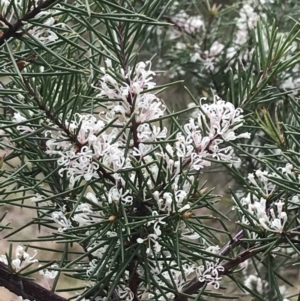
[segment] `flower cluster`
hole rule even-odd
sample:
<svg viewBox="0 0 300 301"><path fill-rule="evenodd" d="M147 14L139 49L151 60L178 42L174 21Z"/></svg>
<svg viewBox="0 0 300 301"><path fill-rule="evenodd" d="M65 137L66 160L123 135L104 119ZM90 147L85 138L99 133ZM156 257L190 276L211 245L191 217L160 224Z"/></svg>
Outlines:
<svg viewBox="0 0 300 301"><path fill-rule="evenodd" d="M123 144L119 141L113 142L119 132L115 129L109 132L105 131L105 123L92 115L86 115L76 114L74 119L70 123L66 122L65 126L69 129L70 133L76 137L77 144L72 143L66 139L65 133L58 129L57 131L47 131L45 135L51 135L51 139L46 142L48 149L46 153L50 155L59 155L58 163L61 167L60 172L61 176L65 170L67 171L67 175L70 179L71 186L73 186L75 182L83 177L87 181L98 177L99 162L105 166L116 171L123 166L124 162L123 157L123 151L121 148Z"/></svg>
<svg viewBox="0 0 300 301"><path fill-rule="evenodd" d="M170 20L175 26L171 29L167 29L166 34L170 41L174 41L174 45L171 49L171 54L167 49L167 55L172 59L168 61L162 60L160 63L165 65L169 70L168 74L171 79L177 76L182 77L188 72L199 75L207 70L210 74L213 70L216 74L220 69L222 59L226 59L227 64L231 65L237 61L231 59L237 57L245 61L249 61L252 56L253 50L253 46L245 47L251 39L251 30L255 29L259 18L265 19L266 15L263 11L262 1L252 0L243 0L237 15L239 16L235 18L235 27L231 41L228 43L220 37L213 36L214 40L208 39L210 35L212 27L211 23L206 24L202 15L195 15L192 11L192 16L187 12L183 10L172 14L176 15ZM217 14L220 7L212 6L210 13L210 22L212 22ZM196 42L192 45L186 42L188 40L181 37L191 36L196 37ZM265 38L265 49L268 50L267 39ZM206 35L198 35L202 31L206 32ZM178 61L178 57L186 58ZM174 6L175 11L177 5L175 1ZM195 84L198 77L195 77ZM188 63L188 69L185 67ZM203 36L206 38L203 41Z"/></svg>
<svg viewBox="0 0 300 301"><path fill-rule="evenodd" d="M17 246L15 253L15 259L12 260L11 263L16 272L18 272L22 269L31 264L34 263L38 262L38 260L34 258L37 254L37 251L34 251L34 255L32 256L31 256L25 251L23 247L19 245L20 246ZM2 262L7 265L8 265L8 261L6 256L5 255L1 255L0 260L0 262Z"/></svg>
<svg viewBox="0 0 300 301"><path fill-rule="evenodd" d="M244 121L241 108L237 109L230 103L223 100L216 96L213 103L201 105L201 110L195 114L195 118L191 118L188 123L184 125L184 128L186 136L181 133L177 134L178 143L176 143L177 155L184 159L188 159L192 162L192 166L196 171L206 166L210 166L209 158L222 161L231 162L233 155L233 149L229 146L223 146L224 142L236 140L238 138L250 138L250 133L244 133L236 135L235 131L242 126Z"/></svg>
<svg viewBox="0 0 300 301"><path fill-rule="evenodd" d="M288 218L287 214L284 210L284 207L290 209L298 205L298 197L294 195L288 205L280 199L272 204L267 205L267 201L275 191L277 186L270 180L273 178L294 177L293 166L288 162L285 167L281 167L277 168L277 172L272 172L257 170L255 174L251 173L247 176L250 183L258 194L249 193L241 199L241 205L246 209L248 213L247 215L243 214L241 222L248 225L251 223L254 225L259 225L268 231L281 233L283 230ZM237 206L236 208L240 211L242 210Z"/></svg>
<svg viewBox="0 0 300 301"><path fill-rule="evenodd" d="M242 204L247 207L248 211L253 218L252 221L255 224L257 224L256 219L258 222L258 224L268 231L275 232L283 232L284 226L287 221L287 214L283 210L284 203L280 199L277 203L275 201L276 211L272 208L268 211L266 205L266 199L262 198L259 200L254 200L254 202L250 202L252 201L249 193L248 196L242 199ZM243 216L243 222L249 225L249 222L245 216Z"/></svg>
<svg viewBox="0 0 300 301"><path fill-rule="evenodd" d="M238 46L244 45L248 42L249 36L249 30L250 30L256 27L259 16L255 11L252 5L245 3L241 8L239 12L239 16L236 20L236 22L238 30L236 34L235 40L235 44L240 45ZM262 16L261 13L260 16Z"/></svg>
<svg viewBox="0 0 300 301"><path fill-rule="evenodd" d="M206 261L204 265L199 266L196 270L197 276L199 281L202 282L206 282L209 284L213 285L216 290L220 287L219 282L222 278L219 274L219 273L224 271L224 267L218 263L213 262L209 261Z"/></svg>
<svg viewBox="0 0 300 301"><path fill-rule="evenodd" d="M177 262L174 261L171 255L160 243L163 239L163 228L169 226L167 221L168 215L159 215L157 211L152 211L152 217L141 227L145 227L146 231L150 233L146 238L137 238L137 244L146 246L146 251L152 275L155 280L165 292L163 295L158 289L154 291L148 287L142 282L139 287L139 294L140 300L147 300L156 296L157 300L173 300L176 294L168 292L168 286L173 283L179 289L184 285L188 276L195 272L197 268L195 264L185 261L180 268ZM104 256L108 251L109 245L104 239L115 240L115 253L120 246L118 235L115 231L107 231L104 235L99 230L86 250L95 258L90 261L86 269L86 273L87 277L93 278L100 270L104 273L111 276L111 270L106 270L108 266L113 267L116 263L111 259L107 260L103 260ZM75 222L77 227L85 228L89 225L93 224L106 220L105 215L99 210L95 211L89 203L78 203L73 216L66 216L58 211L53 212L52 217L54 221L63 226L59 232L71 227L71 223ZM215 288L218 288L217 284L222 278L215 273L215 271L219 272L223 269L217 265L213 270L202 271L201 267L198 268L199 281L206 281L214 285ZM179 230L182 234L182 239L194 240L199 239L200 235L192 232L182 220ZM132 300L133 294L128 286L121 284L115 288L121 300ZM98 198L92 193L88 191L86 198L92 203L96 205L100 204ZM143 280L145 271L143 265L138 265L137 272ZM125 270L123 278L120 279L120 283L128 283L129 271ZM47 277L57 276L55 272L47 271L42 273ZM207 252L216 253L220 248L215 247L208 247ZM185 191L178 190L177 202L181 197L185 197ZM33 200L43 202L43 198L36 196ZM102 202L101 207L105 198L101 197ZM185 184L185 189L189 186ZM165 267L169 267L167 272ZM204 276L200 277L201 272ZM211 275L209 279L209 272ZM189 208L188 205L185 209Z"/></svg>
<svg viewBox="0 0 300 301"><path fill-rule="evenodd" d="M248 288L261 296L263 296L266 298L271 295L270 294L271 288L269 283L265 280L262 279L256 275L250 275L246 277L244 281L244 285ZM278 287L281 294L281 299L284 301L288 301L290 300L284 296L287 295L287 294L285 285L282 285Z"/></svg>
<svg viewBox="0 0 300 301"><path fill-rule="evenodd" d="M209 50L206 50L202 53L200 48L198 44L194 44L194 50L195 52L191 54L191 62L193 62L202 61L204 68L210 70L214 70L218 64L219 60L220 62L220 57L225 46L221 43L217 41L215 41L211 46Z"/></svg>
<svg viewBox="0 0 300 301"><path fill-rule="evenodd" d="M107 102L105 107L109 110L106 113L107 120L112 120L116 115L120 114L124 119L124 124L134 113L137 123L144 123L160 117L164 114L165 107L160 99L154 94L147 91L154 88L156 84L152 80L155 73L149 69L151 68L151 62L139 62L135 67L133 71L130 67L127 71L120 69L120 76L124 79L121 82L117 81L114 76L115 70L112 69L111 61L107 60L106 64L108 69L102 67L101 70L104 74L94 88L101 91L95 96L101 98L105 97L109 99L120 100L120 102L115 101Z"/></svg>
<svg viewBox="0 0 300 301"><path fill-rule="evenodd" d="M55 264L51 265L52 270L51 268L50 270L48 269L43 269L39 271L39 274L43 275L46 279L54 279L56 278L58 274L58 270L55 270L59 268L60 267L56 264ZM39 265L39 267L42 267L42 265Z"/></svg>
<svg viewBox="0 0 300 301"><path fill-rule="evenodd" d="M175 282L178 289L182 286L187 276L196 271L200 282L206 281L218 289L222 267L217 263L208 262L198 267L187 261L183 262L184 269L180 268L173 260L164 245L165 231L172 231L168 221L175 213L180 217L186 212L192 214L191 188L196 179L194 173L211 164L211 159L231 163L233 159L233 149L225 144L229 141L250 137L248 133L237 134L244 121L243 111L216 96L213 102L209 103L202 99L189 121L177 130L176 136L170 141L159 142L168 139L168 130L151 123L164 114L165 107L160 99L151 92L156 85L152 80L154 72L150 70L150 63L139 62L133 70L120 70L118 75L114 74L111 61L106 61L106 68L101 69L103 75L94 88L100 92L96 95L107 110L99 112L99 118L90 114L76 114L70 119L63 122L63 129L52 122L50 130L45 131L47 150L48 155L57 157L57 162L60 167L59 174L67 176L72 186L83 178L87 181L98 178L103 173L110 173L113 179L110 184L102 187L103 194L99 197L90 192L85 197L90 202L76 202L71 215L66 213L64 208L50 212L52 220L59 225L58 232L71 231L74 227L87 229L101 223L115 220L97 207L100 203L109 212L117 212L123 207L134 215L137 211L137 203L152 204L152 208L147 219L139 226L145 231L135 239L136 247L144 248L156 282L167 291L168 285ZM100 231L95 235L86 250L95 258L89 262L85 274L92 279L100 270L109 276L108 266L113 267L115 263L110 261L103 261L103 257L108 251L113 252L106 240L113 241L115 248L120 248L119 231L112 226L110 230L105 232ZM182 240L201 240L200 235L181 219L178 223L177 230ZM152 291L141 283L139 290L143 297L159 296L159 300L172 299L176 296L172 293L161 294L157 291ZM21 123L17 129L23 133L35 131L34 126L26 124L27 119L17 111L14 117L14 122ZM120 285L117 292L125 300L131 300L133 294L127 286ZM143 278L145 271L142 265L137 267L139 275ZM44 202L43 196L35 196L32 201ZM136 186L140 192L138 196L132 187ZM120 283L126 283L127 272ZM171 184L164 188L160 181ZM135 126L130 126L131 119L135 122ZM133 140L131 135L133 130L136 134ZM135 170L135 165L140 165L140 170ZM139 181L140 176L144 181ZM127 229L121 229L122 233Z"/></svg>
<svg viewBox="0 0 300 301"><path fill-rule="evenodd" d="M205 29L205 25L204 21L202 17L198 15L194 16L189 16L184 10L181 10L172 18L172 22L179 28L183 28L185 33L192 34L194 34L200 31ZM177 38L180 34L178 31L176 35L175 35L173 30L171 38Z"/></svg>
<svg viewBox="0 0 300 301"><path fill-rule="evenodd" d="M176 288L180 290L185 283L185 279L193 273L195 272L195 264L184 262L180 268L175 261L171 259L171 255L169 252L165 252L164 256L162 256L159 260L155 260L148 258L149 263L149 267L152 275L154 279L158 284L161 289L157 289L151 290L151 288L143 287L139 296L140 300L149 300L154 299L162 301L174 300L175 294L171 292L168 292L168 286L172 284L176 286ZM144 269L140 265L137 270L137 271L141 278L144 278ZM164 265L162 261L166 261ZM164 294L161 292L164 291Z"/></svg>

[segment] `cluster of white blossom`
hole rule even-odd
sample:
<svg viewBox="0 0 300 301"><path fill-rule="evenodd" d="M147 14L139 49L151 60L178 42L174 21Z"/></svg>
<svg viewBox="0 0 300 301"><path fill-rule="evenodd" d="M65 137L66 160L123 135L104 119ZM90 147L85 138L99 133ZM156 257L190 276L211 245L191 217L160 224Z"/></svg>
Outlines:
<svg viewBox="0 0 300 301"><path fill-rule="evenodd" d="M291 198L291 203L287 204L280 199L275 202L267 209L267 201L272 194L276 190L276 185L272 182L271 178L281 178L284 176L290 176L294 177L293 166L288 162L285 167L278 167L278 173L258 170L255 172L255 176L252 172L247 176L250 183L257 192L257 195L249 193L241 199L241 205L246 209L248 213L247 215L243 214L241 222L248 225L251 224L262 226L266 231L281 233L283 230L288 218L287 214L284 210L284 206L288 209L294 208L298 201L297 195ZM242 211L237 205L236 210Z"/></svg>
<svg viewBox="0 0 300 301"><path fill-rule="evenodd" d="M171 254L168 255L159 243L159 239L163 233L161 227L167 224L164 220L168 215L163 215L159 216L155 210L152 214L153 218L146 222L144 226L147 227L148 231L153 233L148 235L146 239L137 238L137 244L147 244L147 253L151 271L154 278L160 285L166 289L165 296L163 295L157 290L153 292L141 283L139 288L140 294L140 300L148 300L155 295L161 295L157 300L171 300L176 296L172 293L167 293L167 283L171 284L175 282L178 288L182 286L186 277L195 271L195 265L187 263L183 264L183 269L179 268L176 262L171 259ZM104 244L103 237L99 241L96 237L87 250L96 258L90 261L86 271L87 276L90 277L99 273L97 272L104 269L103 264L107 267L116 264L112 261L108 260L103 261L103 257L109 246L108 244ZM116 289L120 299L129 301L133 299L133 294L129 288L123 285L118 285ZM117 240L116 247L118 250L119 244L118 234L113 231L108 231L105 235L106 237ZM188 235L192 231L187 231L186 227L180 227L189 239L196 239L200 236L193 234L193 237ZM141 264L137 269L138 274L143 278L144 274L144 268ZM129 271L125 271L124 279L119 280L120 283L126 283L128 279ZM78 225L83 227L90 224L90 219L88 222ZM170 271L166 272L166 266L171 267ZM169 255L170 259L166 264L166 259ZM111 270L107 270L107 275L111 274ZM154 254L158 260L153 259ZM77 218L72 218L73 220L77 220ZM182 270L184 271L184 275L182 275ZM166 295L168 299L164 299Z"/></svg>
<svg viewBox="0 0 300 301"><path fill-rule="evenodd" d="M181 267L170 257L172 257L170 253L165 251L164 256L160 256L155 260L151 259L154 257L148 257L149 268L154 279L159 286L160 290L156 287L154 290L149 287L144 286L140 288L140 294L139 296L140 300L151 300L153 299L163 301L173 300L175 298L175 294L171 292L168 292L168 286L174 284L179 291L186 282L185 281L191 274L195 272L195 264L191 263L183 263ZM142 266L138 266L137 271L139 275L143 280L145 271Z"/></svg>
<svg viewBox="0 0 300 301"><path fill-rule="evenodd" d="M196 44L194 46L194 52L191 52L191 56L190 61L193 63L199 61L203 63L205 69L212 70L216 69L220 61L220 58L223 50L225 46L221 43L217 41L215 41L211 46L209 50L206 50L202 52L201 49L200 45Z"/></svg>
<svg viewBox="0 0 300 301"><path fill-rule="evenodd" d="M251 39L251 31L255 29L260 18L265 20L266 16L262 11L263 6L261 6L259 1L255 0L254 1L250 0L244 2L239 11L239 16L235 19L236 29L233 40L233 45L229 47L226 51L227 60L233 57L238 54L239 58L247 62L251 60L253 54L254 48L252 47L246 47ZM268 40L265 32L262 31L264 47L265 51L268 51Z"/></svg>
<svg viewBox="0 0 300 301"><path fill-rule="evenodd" d="M219 63L222 58L223 52L225 45L218 41L213 42L208 50L202 50L201 43L196 43L192 46L187 44L183 42L178 41L174 46L173 51L177 52L177 56L184 56L189 55L189 61L194 64L190 65L195 67L192 69L195 74L199 74L201 70L206 70L217 71L219 67ZM164 61L160 60L160 63L164 65L164 63L169 70L168 73L169 78L174 78L178 75L184 76L186 72L183 67L179 64L175 64L170 61ZM227 58L231 58L236 53L232 47L227 52ZM200 64L200 70L199 68L199 64L196 63L199 62ZM176 69L172 68L175 67Z"/></svg>
<svg viewBox="0 0 300 301"><path fill-rule="evenodd" d="M180 28L182 28L185 32L189 34L193 34L200 31L201 30L205 30L205 24L203 19L201 15L190 16L183 10L179 11L173 18L172 16L172 22L174 22L174 24ZM174 38L176 37L175 35Z"/></svg>
<svg viewBox="0 0 300 301"><path fill-rule="evenodd" d="M53 269L47 270L49 269L43 269L39 271L39 275L40 274L44 276L44 278L49 279L54 279L56 278L58 274L58 270L57 269L59 268L58 264L54 264L49 267ZM39 265L39 267L42 267L42 265Z"/></svg>
<svg viewBox="0 0 300 301"><path fill-rule="evenodd" d="M166 217L165 215L161 216L159 216L158 212L154 211L152 213L153 219L150 220L146 225L150 231L148 232L152 232L145 238L137 238L137 243L142 244L146 242L148 246L146 252L148 255L152 255L153 253L158 254L160 254L162 247L160 243L159 242L161 239L162 232L161 230L161 226L165 225L166 223L167 222L163 221ZM153 227L153 229L151 230L149 226Z"/></svg>
<svg viewBox="0 0 300 301"><path fill-rule="evenodd" d="M74 118L69 124L66 120L65 126L76 139L78 144L71 143L70 140L66 140L66 135L61 129L48 131L47 130L46 135L50 134L51 138L46 143L48 150L45 152L50 155L59 155L60 157L57 162L61 167L60 172L61 176L64 171L67 171L67 175L70 180L70 185L73 186L75 182L83 177L87 182L93 178L98 178L99 163L116 172L119 169L123 166L124 162L122 160L124 151L122 149L123 143L119 141L114 142L118 132L116 128L109 132L105 130L105 123L92 115L87 115L75 114Z"/></svg>
<svg viewBox="0 0 300 301"><path fill-rule="evenodd" d="M260 295L261 297L266 298L266 296L269 296L271 288L268 282L257 275L257 268L264 268L261 266L256 266L254 270L251 264L251 260L247 260L240 264L240 265L244 279L244 285L249 289ZM283 301L289 301L289 300L286 296L288 292L287 293L287 289L285 285L280 285L279 288L282 298ZM272 252L272 256L276 257L277 255L278 254ZM278 252L278 248L277 248L272 251L277 252ZM245 293L249 294L249 291Z"/></svg>
<svg viewBox="0 0 300 301"><path fill-rule="evenodd" d="M67 218L66 213L65 206L58 211L53 211L51 214L51 219L55 222L61 226L58 230L59 232L63 232L68 229L72 228L72 222L76 223L78 227L86 227L86 226L101 222L104 220L104 213L100 210L95 211L95 208L90 203L86 202L81 202L83 203L79 203L74 212L73 216ZM96 205L100 204L94 193L88 192L85 197L89 201ZM42 196L37 195L30 199L34 202L44 202ZM47 202L47 205L52 206L51 202Z"/></svg>
<svg viewBox="0 0 300 301"><path fill-rule="evenodd" d="M43 22L43 26L38 26L30 27L28 25L28 33L40 42L46 44L46 43L50 43L56 41L58 38L57 34L52 30L53 28L57 27L66 28L65 24L61 23L57 23L54 17L52 16L55 14L55 10L49 11L48 9L47 11L43 11L36 15L34 19L35 19L40 22Z"/></svg>
<svg viewBox="0 0 300 301"><path fill-rule="evenodd" d="M207 284L212 285L213 285L215 289L219 289L220 285L219 283L222 278L219 274L219 273L224 271L224 267L217 262L218 263L207 261L206 260L205 265L203 265L199 266L196 270L197 277L200 282L207 282Z"/></svg>
<svg viewBox="0 0 300 301"><path fill-rule="evenodd" d="M210 166L210 158L227 162L231 162L233 157L233 149L229 146L224 146L224 142L232 141L241 138L248 138L251 136L248 132L236 135L235 131L243 125L244 117L242 114L242 109L238 108L236 109L233 104L225 101L216 96L212 104L202 104L199 112L194 114L195 118L191 118L188 123L184 125L184 128L186 136L181 133L176 134L178 142L176 144L177 156L191 161L191 165L195 170L199 170L206 166Z"/></svg>
<svg viewBox="0 0 300 301"><path fill-rule="evenodd" d="M276 211L272 208L268 211L266 205L267 200L261 197L259 200L254 197L251 197L255 200L252 202L250 194L246 195L248 196L241 200L242 206L246 206L247 210L251 216L252 223L259 225L268 231L275 232L283 232L284 226L287 221L287 214L283 210L284 203L280 199L277 203L275 201ZM242 222L249 224L249 221L247 220L249 217L243 216Z"/></svg>
<svg viewBox="0 0 300 301"><path fill-rule="evenodd" d="M115 79L115 71L112 67L112 63L110 60L106 60L107 70L103 67L100 68L104 74L98 83L95 87L96 90L100 90L96 97L103 98L114 99L114 101L108 102L106 103L105 107L108 111L106 114L106 120L113 120L119 113L124 119L124 124L134 113L137 123L144 123L160 117L164 114L165 108L163 103L155 94L148 91L155 87L156 83L152 82L153 76L155 72L151 70L151 62L138 62L134 69L130 68L126 71L122 69L120 71L120 75L124 81L119 82ZM118 102L115 100L121 100Z"/></svg>
<svg viewBox="0 0 300 301"><path fill-rule="evenodd" d="M219 282L221 279L219 272L223 271L223 267L217 263L210 262L197 267L194 263L184 262L181 269L177 263L173 260L171 254L159 244L162 236L162 228L167 225L166 219L169 215L159 215L157 211L152 211L152 218L143 225L150 234L145 238L137 238L137 244L146 244L146 254L148 255L149 267L155 280L165 292L163 295L157 288L154 292L148 287L141 283L139 288L140 300L148 300L155 296L159 296L157 300L174 300L175 294L168 292L168 284L175 283L179 290L185 283L185 279L196 271L200 282L206 281L208 284L212 284L216 289L219 288ZM77 222L79 228L99 222L98 216L102 216L105 219L104 215L97 210L92 210L90 206L86 203L80 203L76 209L73 217L69 216L68 218L61 212L57 211L52 215L53 220L64 227L64 230L71 226L71 221ZM107 251L110 244L104 244L103 235L99 232L100 240L95 236L87 249L95 258L89 262L86 272L87 277L91 277L98 274L98 271L102 271L106 270L107 275L111 275L111 270L107 270L108 266L112 267L115 263L109 260L102 260ZM201 237L192 230L187 227L183 220L178 230L182 233L182 239L197 240ZM121 300L131 301L134 295L129 288L123 285L120 285L116 288ZM105 232L105 237L117 240L115 246L118 250L120 242L117 233L112 231ZM95 195L89 191L87 198L97 205L99 202ZM138 265L137 272L143 280L144 274L144 269L143 265ZM215 253L219 251L219 247L207 247L206 252ZM120 279L120 283L127 283L129 271L125 271L124 279ZM39 196L36 199L42 200ZM187 205L185 209L190 208ZM165 270L168 266L168 271Z"/></svg>
<svg viewBox="0 0 300 301"><path fill-rule="evenodd" d="M17 246L15 253L15 259L12 260L11 263L16 272L20 271L22 269L30 264L38 262L38 260L34 258L36 256L37 252L38 251L34 251L34 255L32 256L31 256L25 251L23 247L19 245L20 246ZM1 255L0 257L0 261L7 265L8 263L7 257L5 255Z"/></svg>
<svg viewBox="0 0 300 301"><path fill-rule="evenodd" d="M195 74L199 74L203 70L218 71L223 52L225 48L225 42L217 40L210 45L206 45L206 49L203 49L203 41L196 43L192 46L179 40L183 36L183 32L189 35L197 34L199 31L212 30L205 27L210 28L211 25L206 25L202 15L190 16L186 11L182 10L171 19L175 25L173 29L169 29L166 34L170 40L178 40L172 49L177 52L177 56L189 56L191 63L201 62L199 67L199 64L188 65L190 66L194 66L193 71ZM240 59L248 60L252 58L253 48L249 49L245 47L250 39L250 31L256 28L259 18L266 18L266 16L263 12L263 1L253 0L242 1L239 11L239 16L235 18L236 29L233 34L232 44L226 49L225 56L229 62L234 56L238 55ZM169 76L170 78L185 75L186 71L179 63L175 64L175 70L173 67L174 63L170 61L165 62L161 61L161 63L165 63L168 68L170 67ZM267 38L264 39L266 52L268 49ZM218 11L218 8L212 8L212 14ZM198 39L202 39L200 35ZM176 2L173 6L176 7Z"/></svg>
<svg viewBox="0 0 300 301"><path fill-rule="evenodd" d="M227 57L229 58L233 56L239 52L239 56L241 58L247 61L251 60L253 49L245 49L240 52L239 51L241 46L246 45L250 38L250 30L255 28L259 19L266 19L266 15L262 11L265 5L271 5L275 2L271 0L262 1L254 0L248 0L242 7L239 12L239 18L237 18L236 22L238 29L234 41L235 46L230 47L227 51ZM297 95L300 84L299 76L300 72L299 64L295 64L295 65L280 74L278 80L279 85L282 89L289 90L293 91L293 95ZM291 59L298 51L298 45L296 41L285 51L285 60ZM267 33L263 28L261 32L264 50L267 54L269 50L269 46L268 42ZM282 38L288 35L290 33L279 33L276 43L282 44ZM256 9L255 11L254 6Z"/></svg>
<svg viewBox="0 0 300 301"><path fill-rule="evenodd" d="M253 47L253 35L256 35L256 41L259 37L256 28L259 20L267 20L268 16L268 11L272 11L275 1L271 0L244 0L240 2L238 15L234 20L235 28L232 33L232 38L229 43L225 40L227 35L215 38L215 40L207 39L213 31L213 26L219 27L217 24L207 24L202 15L194 15L194 11L182 10L177 9L180 3L176 2L172 5L171 22L175 25L166 30L165 34L173 45L166 50L165 59L160 59L159 64L168 70L168 76L172 79L178 77L182 78L187 73L192 76L192 81L195 85L199 85L199 79L197 75L201 76L207 70L211 73L218 74L219 68L224 66L222 61L226 62L227 67L223 70L227 71L237 62L242 63L247 67L252 59L255 47ZM299 64L294 64L277 76L277 80L279 88L291 91L294 95L298 95L300 84L300 71ZM262 25L262 29L259 34L261 36L260 43L263 43L263 48L266 53L274 50L269 50L269 33L273 30ZM285 49L285 59L290 59L295 56L299 48L296 41L289 49ZM290 32L281 32L277 34L275 45L284 41L283 37L287 37ZM211 8L212 17L218 13L219 7ZM184 38L192 35L194 39L191 45L189 38ZM281 9L286 9L289 4L285 3ZM203 40L205 36L205 44Z"/></svg>
<svg viewBox="0 0 300 301"><path fill-rule="evenodd" d="M26 117L22 116L20 112L15 112L13 117L13 121L16 123L26 123L27 119ZM19 125L16 127L20 132L25 133L29 133L34 132L35 129L32 127L25 125Z"/></svg>
<svg viewBox="0 0 300 301"><path fill-rule="evenodd" d="M249 36L249 30L253 29L256 27L258 19L262 16L256 12L253 6L247 3L245 3L241 8L239 11L239 16L236 20L236 25L238 29L236 33L235 40L235 44L240 46L243 45L247 44L248 41L250 37Z"/></svg>

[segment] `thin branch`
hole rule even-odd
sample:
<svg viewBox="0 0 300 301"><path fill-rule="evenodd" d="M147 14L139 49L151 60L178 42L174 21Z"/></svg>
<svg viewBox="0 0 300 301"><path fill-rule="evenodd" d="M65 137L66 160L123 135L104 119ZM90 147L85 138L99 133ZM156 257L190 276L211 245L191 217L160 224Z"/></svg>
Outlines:
<svg viewBox="0 0 300 301"><path fill-rule="evenodd" d="M4 32L0 38L0 45L1 47L4 43L6 39L7 40L13 37L17 39L20 35L20 33L18 33L23 25L27 22L32 19L37 15L43 10L48 8L57 2L60 2L57 0L46 0L23 16L23 17L19 19L13 24L8 25L8 29L4 31ZM7 22L4 23L7 24Z"/></svg>
<svg viewBox="0 0 300 301"><path fill-rule="evenodd" d="M51 120L62 130L63 130L70 140L72 142L76 144L77 146L78 142L78 141L76 137L70 132L69 128L65 127L63 123L52 113L51 109L41 102L27 79L23 77L24 83L30 95L34 100L40 109L44 112L45 112L46 116ZM80 142L78 146L81 147L82 145L81 146Z"/></svg>
<svg viewBox="0 0 300 301"><path fill-rule="evenodd" d="M258 253L263 252L259 249L260 250L255 250L253 249L257 247L255 245L254 247L246 250L239 254L232 260L228 262L223 265L224 269L224 271L223 272L219 272L219 276L230 274L234 268L235 268L241 263L252 257ZM194 277L183 289L183 293L188 294L192 294L196 292L202 288L206 283L205 281L201 282L198 279L198 277ZM179 301L186 300L186 297L183 298L179 296L175 299L175 301Z"/></svg>
<svg viewBox="0 0 300 301"><path fill-rule="evenodd" d="M219 272L219 276L226 275L230 274L239 264L245 261L259 253L265 251L260 248L257 248L258 245L254 243L251 247L242 252L237 255L231 260L223 264L224 270L223 272ZM243 229L237 233L233 239L229 242L221 249L219 254L225 256L234 248L241 244L241 240L244 236ZM199 282L198 277L194 277L190 282L183 287L182 292L185 294L193 294L200 290L207 282ZM282 241L284 241L286 236L290 238L294 236L299 234L300 226L299 226L291 230L295 233L281 233L282 237ZM173 300L178 301L185 301L188 299L179 295Z"/></svg>
<svg viewBox="0 0 300 301"><path fill-rule="evenodd" d="M16 274L13 274L3 262L0 262L0 287L3 286L11 292L18 296L22 296L24 299L40 301L66 301L68 300L48 290L36 283L32 280L28 279Z"/></svg>
<svg viewBox="0 0 300 301"><path fill-rule="evenodd" d="M231 250L241 244L241 239L242 239L244 235L244 231L242 230L241 230L220 250L219 254L225 256L229 254ZM192 294L196 292L203 287L206 283L205 281L201 283L198 279L198 277L194 277L190 282L183 287L182 292L186 294ZM228 274L228 270L225 269L230 267L230 271L233 267L235 267L242 262L241 259L244 258L241 254L236 257L236 258L229 262L224 264L223 266L225 271L221 274ZM185 297L183 297L179 295L173 300L178 301L185 301L188 299ZM251 256L245 259L243 260L245 260L251 257ZM248 251L249 253L249 249L244 252Z"/></svg>

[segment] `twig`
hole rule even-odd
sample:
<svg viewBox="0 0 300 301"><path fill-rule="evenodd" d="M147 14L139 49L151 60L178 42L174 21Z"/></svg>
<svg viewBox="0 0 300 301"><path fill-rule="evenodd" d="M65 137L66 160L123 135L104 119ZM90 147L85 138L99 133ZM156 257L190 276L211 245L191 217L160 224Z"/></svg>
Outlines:
<svg viewBox="0 0 300 301"><path fill-rule="evenodd" d="M22 296L24 300L25 299L40 301L66 301L68 300L46 289L33 281L29 279L24 278L21 276L16 274L12 274L12 273L4 263L0 262L0 286L3 286L11 292L18 296Z"/></svg>
<svg viewBox="0 0 300 301"><path fill-rule="evenodd" d="M24 24L25 23L31 19L32 19L37 15L43 10L54 4L56 2L60 2L57 0L46 0L23 16L23 17L19 19L13 24L8 25L6 21L5 24L7 24L9 28L6 30L4 30L4 32L0 38L0 45L1 47L4 43L6 39L7 40L13 37L17 38L21 35L18 32Z"/></svg>

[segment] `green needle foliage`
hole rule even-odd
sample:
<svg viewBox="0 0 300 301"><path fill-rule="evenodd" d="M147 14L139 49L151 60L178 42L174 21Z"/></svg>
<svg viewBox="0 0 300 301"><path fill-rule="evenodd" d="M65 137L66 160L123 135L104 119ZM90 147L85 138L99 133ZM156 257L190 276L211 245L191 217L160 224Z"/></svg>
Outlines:
<svg viewBox="0 0 300 301"><path fill-rule="evenodd" d="M24 208L18 228L8 221L5 209L1 215L0 226L3 239L11 243L0 257L0 285L24 300L48 301L85 300L174 300L178 301L236 299L246 295L253 300L298 300L290 287L296 284L291 276L296 273L299 259L300 161L299 128L300 124L299 87L300 63L298 17L300 6L297 0L245 0L238 3L221 3L213 1L118 0L110 1L0 0L0 197L0 205L9 211L13 206ZM225 170L231 186L215 192L203 171L217 171L216 178ZM181 103L182 111L174 110L183 95L167 93L170 86L184 92L189 104ZM41 274L43 286L35 281Z"/></svg>

